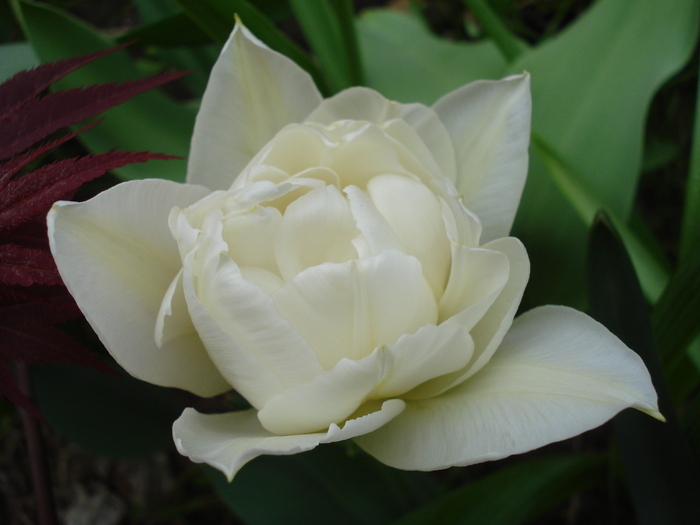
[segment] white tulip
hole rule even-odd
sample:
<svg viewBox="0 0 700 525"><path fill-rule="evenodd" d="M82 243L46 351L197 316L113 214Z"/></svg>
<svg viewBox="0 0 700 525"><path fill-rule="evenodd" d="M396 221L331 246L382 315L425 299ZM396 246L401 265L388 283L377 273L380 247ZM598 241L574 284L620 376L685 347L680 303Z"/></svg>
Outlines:
<svg viewBox="0 0 700 525"><path fill-rule="evenodd" d="M386 464L403 469L431 470L501 458L573 436L599 425L626 407L635 407L659 418L655 393L641 359L601 325L576 310L551 306L538 308L513 320L528 278L529 262L521 242L508 236L526 177L531 106L528 75L471 83L440 99L433 107L388 101L372 89L350 88L324 101L309 76L289 59L269 49L238 24L214 67L196 122L186 185L152 179L122 183L84 203L57 202L48 217L51 246L63 279L107 349L129 373L146 381L211 397L234 388L252 404L249 410L209 416L187 408L172 428L178 451L197 462L206 462L232 477L247 461L261 454L290 455L325 443L354 438L359 446Z"/></svg>

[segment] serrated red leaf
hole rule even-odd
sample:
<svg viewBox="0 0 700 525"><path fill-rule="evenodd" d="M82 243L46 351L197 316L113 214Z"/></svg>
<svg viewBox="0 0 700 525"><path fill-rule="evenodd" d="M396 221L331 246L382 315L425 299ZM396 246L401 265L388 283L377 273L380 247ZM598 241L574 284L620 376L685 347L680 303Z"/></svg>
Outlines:
<svg viewBox="0 0 700 525"><path fill-rule="evenodd" d="M109 83L51 93L40 99L35 99L0 116L0 159L10 158L58 130L99 114L141 93L187 74L189 72L177 72L121 83Z"/></svg>
<svg viewBox="0 0 700 525"><path fill-rule="evenodd" d="M0 232L0 244L16 244L25 247L42 249L48 251L50 250L48 241L46 219L41 215L37 215L29 220L13 228L5 230Z"/></svg>
<svg viewBox="0 0 700 525"><path fill-rule="evenodd" d="M53 324L64 322L81 317L81 313L77 305L72 297L63 286L52 286L34 285L27 287L11 286L0 283L0 323L13 323L15 319L21 319L29 317L35 317L46 323Z"/></svg>
<svg viewBox="0 0 700 525"><path fill-rule="evenodd" d="M13 285L28 286L33 284L54 285L63 283L50 253L43 250L9 244L0 246L0 281L6 284Z"/></svg>
<svg viewBox="0 0 700 525"><path fill-rule="evenodd" d="M30 162L50 150L58 146L100 123L104 119L99 119L86 125L74 132L65 135L51 142L44 144L12 159L0 164L0 191L6 186L12 176L16 174Z"/></svg>
<svg viewBox="0 0 700 525"><path fill-rule="evenodd" d="M123 48L129 44L125 44L116 47L86 55L41 65L33 69L19 72L5 82L0 85L0 116L24 104L37 96L52 84L70 73L99 58Z"/></svg>
<svg viewBox="0 0 700 525"><path fill-rule="evenodd" d="M37 214L48 209L55 201L71 190L76 188L85 182L94 179L109 170L121 167L127 164L147 161L153 159L167 160L175 157L147 152L108 152L102 154L74 159L67 159L45 166L11 181L0 196L0 230L15 226Z"/></svg>

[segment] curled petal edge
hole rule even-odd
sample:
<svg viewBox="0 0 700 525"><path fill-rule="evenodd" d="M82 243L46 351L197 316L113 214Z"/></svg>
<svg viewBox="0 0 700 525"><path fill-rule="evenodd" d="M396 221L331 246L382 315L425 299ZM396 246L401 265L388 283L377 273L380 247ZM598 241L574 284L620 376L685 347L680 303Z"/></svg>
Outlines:
<svg viewBox="0 0 700 525"><path fill-rule="evenodd" d="M378 409L346 421L341 427L332 423L327 432L296 435L275 435L264 429L257 418L257 413L254 409L222 414L202 414L188 407L173 425L173 436L178 452L196 463L206 463L222 472L230 482L235 475L247 462L261 455L290 455L310 450L321 444L331 443L353 438L376 430L400 414L405 409L405 403L398 399L385 400Z"/></svg>

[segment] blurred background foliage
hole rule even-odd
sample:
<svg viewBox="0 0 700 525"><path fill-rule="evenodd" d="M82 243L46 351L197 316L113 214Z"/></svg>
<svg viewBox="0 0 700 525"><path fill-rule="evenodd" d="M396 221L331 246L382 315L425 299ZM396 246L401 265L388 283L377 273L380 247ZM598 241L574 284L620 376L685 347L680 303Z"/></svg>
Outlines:
<svg viewBox="0 0 700 525"><path fill-rule="evenodd" d="M48 155L44 161L113 149L148 150L186 157L197 104L219 50L238 16L258 37L308 70L326 96L355 84L371 86L393 100L429 104L467 82L528 71L532 75L533 128L529 177L512 233L526 243L534 267L522 309L545 303L566 304L588 310L643 356L653 376L667 424L623 413L608 425L566 442L495 463L425 474L396 471L377 463L351 444L328 446L297 456L254 459L229 486L217 472L189 463L174 452L169 425L185 405L209 412L241 403L234 393L205 402L180 391L152 387L127 376L111 377L69 365L36 366L33 377L37 404L49 423L43 430L58 509L66 523L81 523L76 516L102 516L93 523L318 523L475 524L697 523L700 451L700 116L698 105L699 0L437 0L391 1L351 0L0 0L0 80L34 65L131 42L129 46L69 75L58 88L137 78L165 71L191 69L189 76L106 112L106 120ZM6 523L32 523L33 503L14 406L1 403L0 515ZM77 197L86 198L124 179L156 177L185 181L184 159L126 166L84 186ZM103 356L98 341L83 322L65 328Z"/></svg>

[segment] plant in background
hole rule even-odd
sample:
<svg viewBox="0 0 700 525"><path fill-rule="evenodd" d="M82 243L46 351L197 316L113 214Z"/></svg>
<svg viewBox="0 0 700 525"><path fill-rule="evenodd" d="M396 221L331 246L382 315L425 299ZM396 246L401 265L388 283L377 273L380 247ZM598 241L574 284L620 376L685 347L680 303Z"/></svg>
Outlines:
<svg viewBox="0 0 700 525"><path fill-rule="evenodd" d="M51 248L67 286L110 353L129 373L147 381L211 397L235 388L254 408L239 412L207 416L188 408L172 427L178 450L195 461L210 463L231 478L247 461L261 454L287 455L350 438L382 462L403 469L431 470L497 459L570 437L599 425L626 407L635 407L659 418L654 390L640 358L603 327L585 315L564 307L539 307L513 322L530 270L523 244L508 235L525 181L530 121L529 76L519 75L496 82L475 82L446 95L433 106L390 102L373 90L353 87L323 101L310 76L290 60L268 48L238 24L215 65L196 120L185 185L154 179L123 183L84 203L58 202L48 216Z"/></svg>
<svg viewBox="0 0 700 525"><path fill-rule="evenodd" d="M0 394L40 418L39 413L16 384L6 361L29 363L44 361L71 361L110 373L111 369L81 346L71 337L55 325L80 316L80 312L65 288L49 250L45 221L45 214L56 199L70 197L80 185L118 167L151 159L170 159L167 155L145 152L111 152L59 160L30 171L23 171L27 166L40 160L48 152L96 125L99 121L90 123L75 131L56 136L62 130L94 116L139 94L181 76L182 72L119 84L105 84L48 93L44 93L51 84L83 66L113 51L109 50L40 66L35 69L18 73L0 86L0 219Z"/></svg>

